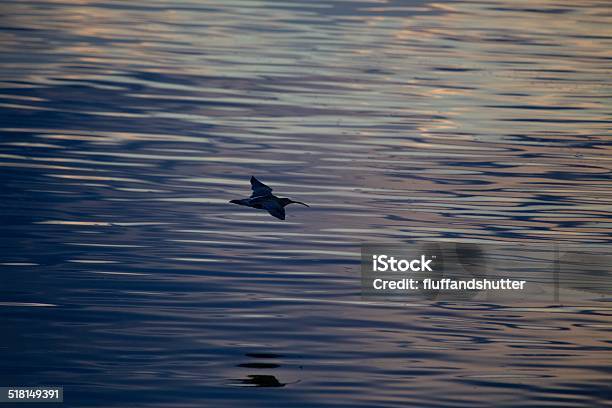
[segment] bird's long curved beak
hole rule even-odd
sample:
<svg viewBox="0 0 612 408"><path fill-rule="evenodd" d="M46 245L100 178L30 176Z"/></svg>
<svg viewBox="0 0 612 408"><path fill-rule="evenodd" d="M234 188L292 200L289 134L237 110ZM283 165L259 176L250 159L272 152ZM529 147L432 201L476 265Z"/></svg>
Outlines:
<svg viewBox="0 0 612 408"><path fill-rule="evenodd" d="M296 201L292 201L292 203L295 203L303 205L307 207L311 207L310 206L302 202Z"/></svg>

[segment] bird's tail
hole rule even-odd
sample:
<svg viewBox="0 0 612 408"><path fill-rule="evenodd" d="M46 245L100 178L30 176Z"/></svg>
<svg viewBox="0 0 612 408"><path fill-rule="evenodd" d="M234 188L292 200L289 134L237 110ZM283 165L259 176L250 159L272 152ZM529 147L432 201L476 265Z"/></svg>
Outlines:
<svg viewBox="0 0 612 408"><path fill-rule="evenodd" d="M233 199L235 200L230 200L229 202L234 204L243 205L243 206L248 205L246 202L248 200L244 199Z"/></svg>

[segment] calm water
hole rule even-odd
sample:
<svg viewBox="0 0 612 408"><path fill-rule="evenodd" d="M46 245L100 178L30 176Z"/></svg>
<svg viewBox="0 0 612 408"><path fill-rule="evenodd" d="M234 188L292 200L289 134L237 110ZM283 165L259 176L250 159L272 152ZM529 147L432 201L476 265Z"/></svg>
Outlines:
<svg viewBox="0 0 612 408"><path fill-rule="evenodd" d="M331 5L322 1L2 1L0 12L0 143L2 240L0 253L1 385L64 385L65 407L190 407L239 405L263 406L603 406L612 391L612 307L609 296L578 304L507 305L442 302L403 304L365 303L360 298L359 245L363 242L401 242L418 239L606 246L611 243L612 91L612 8L608 1L337 1ZM262 212L228 204L227 200L245 196L252 173L279 192L313 207L290 206L284 223Z"/></svg>

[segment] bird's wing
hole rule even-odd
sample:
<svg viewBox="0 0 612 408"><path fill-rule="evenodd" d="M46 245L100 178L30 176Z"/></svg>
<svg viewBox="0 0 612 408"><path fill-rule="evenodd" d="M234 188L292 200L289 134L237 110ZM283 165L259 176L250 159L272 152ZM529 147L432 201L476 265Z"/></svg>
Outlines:
<svg viewBox="0 0 612 408"><path fill-rule="evenodd" d="M252 176L250 180L251 183L252 193L251 197L255 197L271 195L272 189L258 180L253 176Z"/></svg>
<svg viewBox="0 0 612 408"><path fill-rule="evenodd" d="M262 203L262 208L266 210L273 216L281 220L285 220L285 210L283 206L275 200L266 200L266 201Z"/></svg>

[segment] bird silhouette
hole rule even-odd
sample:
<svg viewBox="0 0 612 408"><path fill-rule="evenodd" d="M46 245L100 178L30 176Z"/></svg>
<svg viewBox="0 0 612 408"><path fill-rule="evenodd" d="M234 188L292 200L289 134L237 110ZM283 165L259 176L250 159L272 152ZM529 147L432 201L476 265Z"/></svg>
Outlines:
<svg viewBox="0 0 612 408"><path fill-rule="evenodd" d="M302 202L292 200L288 198L280 198L272 194L272 189L252 176L250 180L252 192L251 197L243 199L231 200L230 203L246 206L254 208L267 210L271 215L281 220L285 220L285 211L284 207L290 204L295 203L309 207L308 205Z"/></svg>

